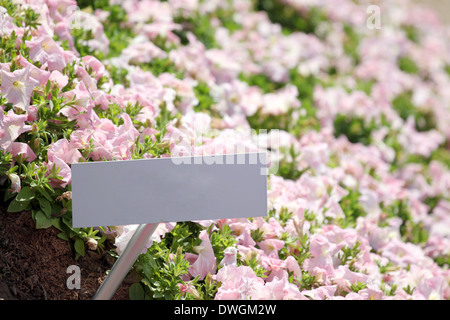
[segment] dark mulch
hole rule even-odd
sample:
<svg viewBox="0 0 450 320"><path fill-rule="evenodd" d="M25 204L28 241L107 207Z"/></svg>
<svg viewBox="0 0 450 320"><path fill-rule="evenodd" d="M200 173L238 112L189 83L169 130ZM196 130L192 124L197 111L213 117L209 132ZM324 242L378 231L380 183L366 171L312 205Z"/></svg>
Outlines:
<svg viewBox="0 0 450 320"><path fill-rule="evenodd" d="M57 237L59 230L53 227L46 229L36 229L33 221L29 212L9 213L0 206L0 299L9 300L91 300L106 275L106 271L110 269L115 260L107 253L100 254L96 251L86 250L86 256L75 260L74 250L70 243ZM81 284L80 289L69 289L66 283L72 272L68 273L67 268L72 265L79 266L81 273ZM131 282L126 279L114 295L113 300L129 300L128 292Z"/></svg>

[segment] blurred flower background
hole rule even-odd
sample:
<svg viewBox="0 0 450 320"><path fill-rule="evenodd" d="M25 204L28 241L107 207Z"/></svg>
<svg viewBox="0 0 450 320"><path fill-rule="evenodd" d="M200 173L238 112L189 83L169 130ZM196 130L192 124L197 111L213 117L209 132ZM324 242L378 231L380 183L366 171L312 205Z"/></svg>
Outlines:
<svg viewBox="0 0 450 320"><path fill-rule="evenodd" d="M72 228L71 185L71 163L84 161L114 161L186 155L206 155L248 151L266 151L270 156L267 217L162 223L133 268L140 278L130 288L131 299L446 299L450 298L450 149L450 29L435 13L410 1L290 0L166 0L25 1L0 0L0 60L1 78L0 101L0 167L3 205L9 213L29 211L38 229L53 228L74 247L77 257L89 250L103 250L108 241L114 245L113 255L121 255L137 226L107 226L96 228Z"/></svg>

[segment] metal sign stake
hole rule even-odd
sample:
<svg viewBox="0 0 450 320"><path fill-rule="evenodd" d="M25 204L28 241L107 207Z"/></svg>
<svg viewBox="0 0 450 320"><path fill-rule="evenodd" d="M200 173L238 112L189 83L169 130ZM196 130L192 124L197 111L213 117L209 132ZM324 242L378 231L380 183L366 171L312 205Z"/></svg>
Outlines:
<svg viewBox="0 0 450 320"><path fill-rule="evenodd" d="M93 300L110 300L113 296L130 270L150 238L160 223L155 223L153 224L143 224L139 225L126 247L113 266L105 279L100 286L93 298Z"/></svg>

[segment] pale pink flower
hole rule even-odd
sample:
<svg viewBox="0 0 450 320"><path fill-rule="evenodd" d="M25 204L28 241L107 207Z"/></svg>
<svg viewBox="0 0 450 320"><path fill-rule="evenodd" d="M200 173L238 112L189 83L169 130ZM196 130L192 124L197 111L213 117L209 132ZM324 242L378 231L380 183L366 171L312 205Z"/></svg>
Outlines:
<svg viewBox="0 0 450 320"><path fill-rule="evenodd" d="M79 82L74 89L64 92L63 95L68 101L72 101L73 106L68 106L61 109L60 113L66 116L70 121L78 118L81 112L85 111L88 107L93 105L92 99L88 90L83 82Z"/></svg>
<svg viewBox="0 0 450 320"><path fill-rule="evenodd" d="M322 234L331 242L335 244L340 248L347 246L348 247L353 247L356 243L358 239L358 236L355 230L351 229L343 229L337 226L333 225L325 225L322 229Z"/></svg>
<svg viewBox="0 0 450 320"><path fill-rule="evenodd" d="M32 128L32 126L24 124L28 117L25 115L19 115L15 114L13 110L9 110L6 115L3 114L3 110L0 114L0 146L3 150L10 151L12 144L22 133L30 131Z"/></svg>
<svg viewBox="0 0 450 320"><path fill-rule="evenodd" d="M298 108L301 104L297 97L298 91L296 87L292 85L289 85L273 93L268 93L263 96L262 107L262 113L264 114L277 115L286 113L290 108Z"/></svg>
<svg viewBox="0 0 450 320"><path fill-rule="evenodd" d="M221 83L220 85L213 87L213 95L217 101L215 108L222 114L232 115L243 112L246 116L250 116L256 113L257 109L262 106L262 99L263 95L259 87L255 86L250 86L246 83L238 80L233 79L232 81Z"/></svg>
<svg viewBox="0 0 450 320"><path fill-rule="evenodd" d="M267 278L265 279L266 283L271 281L276 277L281 278L286 270L286 263L277 256L272 255L268 255L263 252L259 257L261 267L268 271L266 272Z"/></svg>
<svg viewBox="0 0 450 320"><path fill-rule="evenodd" d="M82 57L83 64L84 64L87 70L91 70L94 78L98 80L102 77L107 74L106 69L103 63L101 62L96 58L90 55Z"/></svg>
<svg viewBox="0 0 450 320"><path fill-rule="evenodd" d="M57 20L61 20L65 18L65 14L69 13L68 12L68 9L72 6L76 6L77 4L76 0L48 0L47 3L49 10L50 13L53 18Z"/></svg>
<svg viewBox="0 0 450 320"><path fill-rule="evenodd" d="M60 41L67 41L68 43L69 48L74 52L76 52L75 46L74 45L74 41L73 37L71 33L71 25L67 22L70 22L66 19L55 23L53 30L56 35L62 40Z"/></svg>
<svg viewBox="0 0 450 320"><path fill-rule="evenodd" d="M250 247L254 246L256 243L253 239L251 235L251 231L255 229L257 227L250 223L246 222L242 222L238 220L234 219L229 223L229 226L231 230L232 230L239 245Z"/></svg>
<svg viewBox="0 0 450 320"><path fill-rule="evenodd" d="M22 156L23 160L25 160L29 162L32 162L35 158L36 160L36 155L33 151L28 144L20 142L13 142L11 145L10 151L14 158L15 158L20 155Z"/></svg>
<svg viewBox="0 0 450 320"><path fill-rule="evenodd" d="M178 46L180 43L180 38L172 32L174 31L183 29L181 25L173 23L172 21L161 21L159 22L155 22L147 23L141 27L140 32L150 39L150 40L154 40L157 36L165 37L169 43L172 43Z"/></svg>
<svg viewBox="0 0 450 320"><path fill-rule="evenodd" d="M307 297L309 297L313 300L322 300L329 299L335 295L337 289L337 285L332 285L328 286L321 286L317 288L308 290L301 291L301 293Z"/></svg>
<svg viewBox="0 0 450 320"><path fill-rule="evenodd" d="M119 226L114 227L117 233L114 244L116 246L116 250L119 255L122 254L139 225L135 224L131 225ZM140 253L144 253L152 246L153 242L160 243L161 239L166 233L171 231L174 227L175 223L159 223L155 231L147 242L144 246Z"/></svg>
<svg viewBox="0 0 450 320"><path fill-rule="evenodd" d="M447 237L437 234L431 234L427 241L424 251L426 255L432 258L437 258L441 256L449 256L450 254L450 239Z"/></svg>
<svg viewBox="0 0 450 320"><path fill-rule="evenodd" d="M448 280L443 277L436 277L423 280L418 285L416 289L413 294L413 298L421 300L423 299L428 300L443 300L445 299L444 295L445 291L449 286L448 284Z"/></svg>
<svg viewBox="0 0 450 320"><path fill-rule="evenodd" d="M311 258L305 260L305 268L310 271L317 267L330 271L334 270L334 265L333 258L335 254L339 249L335 244L331 243L325 236L316 234L311 236L310 241L310 252L312 256Z"/></svg>
<svg viewBox="0 0 450 320"><path fill-rule="evenodd" d="M266 239L257 243L260 247L269 257L278 258L278 251L284 247L285 242L281 240L277 239Z"/></svg>
<svg viewBox="0 0 450 320"><path fill-rule="evenodd" d="M115 237L115 241L114 244L116 248L116 250L119 255L122 254L126 247L128 243L131 239L135 232L138 226L139 225L125 225L127 226L122 226L119 230L119 234ZM149 239L149 240L141 251L141 254L146 252L148 248L152 245L153 241Z"/></svg>
<svg viewBox="0 0 450 320"><path fill-rule="evenodd" d="M381 300L384 294L382 290L374 287L368 287L365 289L363 289L358 292L360 295L365 297L365 299L370 300Z"/></svg>
<svg viewBox="0 0 450 320"><path fill-rule="evenodd" d="M15 107L27 111L29 107L30 103L30 99L33 89L40 83L36 80L30 76L31 69L28 65L26 68L14 71L15 72L7 72L1 69L1 88L3 96L11 103L13 103Z"/></svg>
<svg viewBox="0 0 450 320"><path fill-rule="evenodd" d="M114 125L112 121L108 119L95 119L89 127L75 131L71 136L71 142L77 149L87 149L92 141L94 151L89 154L89 157L96 161L102 159L108 160L117 159L124 160L131 159L131 150L134 145L136 140L139 136L139 133L132 123L130 116L124 112L121 117L124 121L124 123L118 127Z"/></svg>
<svg viewBox="0 0 450 320"><path fill-rule="evenodd" d="M86 87L87 88L89 92L97 89L97 81L92 77L91 76L85 68L84 66L76 65L74 69L76 75Z"/></svg>
<svg viewBox="0 0 450 320"><path fill-rule="evenodd" d="M205 52L204 57L209 64L209 68L212 75L215 79L215 82L218 84L229 82L236 78L239 74L240 70L240 66L231 55L227 52L223 50L217 49L210 49Z"/></svg>
<svg viewBox="0 0 450 320"><path fill-rule="evenodd" d="M340 265L334 272L334 276L330 280L338 286L338 291L350 290L350 284L356 285L358 283L367 283L369 279L369 276L365 274L357 272L354 272L349 269L348 265Z"/></svg>
<svg viewBox="0 0 450 320"><path fill-rule="evenodd" d="M25 42L30 49L30 57L34 62L39 61L42 65L47 64L49 71L57 70L61 72L66 65L66 61L63 57L63 49L49 36L45 35L38 38L31 40Z"/></svg>
<svg viewBox="0 0 450 320"><path fill-rule="evenodd" d="M378 220L372 219L368 217L363 217L365 218L358 219L356 229L360 235L368 240L369 244L373 249L378 250L385 246L388 242L394 239L399 240L401 237L399 228L402 223L401 219L397 217L392 217L386 221L386 226L382 228L378 226Z"/></svg>
<svg viewBox="0 0 450 320"><path fill-rule="evenodd" d="M97 90L95 89L90 92L93 100L94 105L99 107L99 108L103 110L107 110L111 102L111 95L108 94L101 90Z"/></svg>
<svg viewBox="0 0 450 320"><path fill-rule="evenodd" d="M165 21L172 21L174 13L171 5L167 2L162 2L156 1L147 0L143 1L134 1L116 2L121 4L127 12L128 17L129 21L133 24L143 24L149 20L158 22Z"/></svg>
<svg viewBox="0 0 450 320"><path fill-rule="evenodd" d="M0 7L0 35L1 37L8 36L12 33L13 30L17 29L17 28L14 23L14 21L12 17L8 15L6 8Z"/></svg>
<svg viewBox="0 0 450 320"><path fill-rule="evenodd" d="M156 229L152 235L150 239L158 243L161 241L161 238L165 238L164 237L167 233L171 231L175 228L176 224L175 222L166 222L164 223L159 223Z"/></svg>
<svg viewBox="0 0 450 320"><path fill-rule="evenodd" d="M398 137L399 142L407 152L424 156L425 157L429 157L432 151L433 151L441 144L445 141L444 136L438 131L434 129L424 132L418 132L415 128L415 120L411 115L407 120L400 133Z"/></svg>
<svg viewBox="0 0 450 320"><path fill-rule="evenodd" d="M393 239L386 244L381 250L381 255L389 259L392 263L401 267L405 267L411 264L424 265L428 265L431 261L431 259L425 256L424 252L422 251L420 247L411 243L405 243L397 239Z"/></svg>
<svg viewBox="0 0 450 320"><path fill-rule="evenodd" d="M51 83L55 84L61 89L68 84L68 79L69 79L67 75L64 75L60 72L56 70L54 70L50 75L49 79Z"/></svg>
<svg viewBox="0 0 450 320"><path fill-rule="evenodd" d="M307 163L311 167L317 170L319 170L328 163L329 159L329 146L325 143L321 143L319 144L313 144L305 146L301 148L301 159Z"/></svg>
<svg viewBox="0 0 450 320"><path fill-rule="evenodd" d="M234 247L227 247L224 251L224 257L219 264L219 266L237 265L237 249Z"/></svg>
<svg viewBox="0 0 450 320"><path fill-rule="evenodd" d="M47 153L49 162L53 162L55 157L59 158L68 164L77 163L80 159L84 160L81 154L77 149L72 147L67 139L61 139L49 145Z"/></svg>
<svg viewBox="0 0 450 320"><path fill-rule="evenodd" d="M432 219L433 223L430 227L430 234L434 234L439 235L443 237L448 237L450 234L450 217L448 213L450 210L450 201L445 200L441 199L433 210L432 215Z"/></svg>
<svg viewBox="0 0 450 320"><path fill-rule="evenodd" d="M200 296L197 290L193 284L191 283L178 283L177 286L178 286L181 293L188 293L194 296L196 299L200 299Z"/></svg>
<svg viewBox="0 0 450 320"><path fill-rule="evenodd" d="M289 282L288 277L288 273L284 270L281 275L272 279L270 282L266 282L262 290L258 290L251 294L251 298L254 300L262 299L267 300L269 299L274 300L309 300L299 290L297 286Z"/></svg>
<svg viewBox="0 0 450 320"><path fill-rule="evenodd" d="M10 192L15 193L16 191L16 193L20 192L21 188L21 182L20 178L17 174L13 173L11 173L7 175L11 182L11 187Z"/></svg>
<svg viewBox="0 0 450 320"><path fill-rule="evenodd" d="M299 265L297 261L294 257L290 255L290 256L287 257L284 262L285 266L286 269L293 274L294 277L301 278L302 274L302 272Z"/></svg>
<svg viewBox="0 0 450 320"><path fill-rule="evenodd" d="M47 163L48 172L54 168L59 169L58 176L62 178L60 179L51 179L51 185L54 187L59 187L64 188L71 183L71 169L68 165L68 164L58 157L54 156L52 161Z"/></svg>
<svg viewBox="0 0 450 320"><path fill-rule="evenodd" d="M232 300L249 299L253 288L255 286L260 288L264 286L264 280L258 277L250 267L246 266L225 266L218 271L216 275L213 276L213 279L221 283L217 293L214 299L217 300Z"/></svg>
<svg viewBox="0 0 450 320"><path fill-rule="evenodd" d="M37 68L36 66L31 63L25 58L23 56L19 56L17 62L25 69L29 67L30 69L30 77L38 81L40 85L46 85L47 82L50 76L50 72L42 69Z"/></svg>
<svg viewBox="0 0 450 320"><path fill-rule="evenodd" d="M353 292L349 292L351 293L346 294L344 298L344 296L334 296L329 298L329 300L368 300L365 298L367 297L359 294L360 293Z"/></svg>
<svg viewBox="0 0 450 320"><path fill-rule="evenodd" d="M72 19L71 19L66 22L78 22L84 31L90 31L93 36L91 39L80 41L84 46L88 46L92 50L97 50L102 52L108 55L109 49L109 40L104 31L103 25L96 16L90 13L86 12L82 10L78 10ZM79 55L73 48L71 52L74 54Z"/></svg>
<svg viewBox="0 0 450 320"><path fill-rule="evenodd" d="M199 41L196 38L190 31L186 35L189 41L189 42L186 46L182 46L176 49L170 51L169 55L169 59L174 62L175 66L181 70L185 70L186 74L197 80L206 82L207 83L211 83L215 82L215 80L210 69L210 62L207 61L205 57L205 52L206 50L203 44Z"/></svg>
<svg viewBox="0 0 450 320"><path fill-rule="evenodd" d="M175 157L189 156L193 156L192 138L192 134L183 131L175 127L171 124L166 126L167 133L163 139L164 142L168 142L171 154Z"/></svg>
<svg viewBox="0 0 450 320"><path fill-rule="evenodd" d="M196 260L189 269L189 273L194 277L199 276L202 280L209 273L214 274L217 268L216 258L209 238L205 229L200 233L199 237L202 241L200 245L194 248L198 254L198 258Z"/></svg>
<svg viewBox="0 0 450 320"><path fill-rule="evenodd" d="M147 63L156 58L160 59L166 57L166 53L161 49L155 45L151 42L147 41L144 37L139 37L134 39L134 40L128 47L123 50L122 55L127 58L130 63L136 63L134 64L143 63Z"/></svg>
<svg viewBox="0 0 450 320"><path fill-rule="evenodd" d="M253 246L251 246L237 245L238 255L241 259L243 261L248 261L254 258L261 263L262 263L262 256L265 256L263 250L257 248Z"/></svg>
<svg viewBox="0 0 450 320"><path fill-rule="evenodd" d="M155 134L159 132L155 129L150 127L146 128L140 133L139 139L139 142L143 143L144 142L146 137L149 136L151 137L151 140L156 141L156 139Z"/></svg>
<svg viewBox="0 0 450 320"><path fill-rule="evenodd" d="M281 237L284 230L283 228L278 221L274 218L273 217L269 218L268 222L267 222L261 217L257 217L253 220L253 224L263 233L264 238L272 238Z"/></svg>

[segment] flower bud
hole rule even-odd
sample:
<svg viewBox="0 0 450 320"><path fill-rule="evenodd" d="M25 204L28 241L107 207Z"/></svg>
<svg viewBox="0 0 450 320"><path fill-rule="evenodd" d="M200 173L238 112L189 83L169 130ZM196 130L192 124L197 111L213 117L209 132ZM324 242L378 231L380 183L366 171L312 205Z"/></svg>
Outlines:
<svg viewBox="0 0 450 320"><path fill-rule="evenodd" d="M90 250L96 250L98 245L97 241L95 239L89 238L88 237L87 245Z"/></svg>
<svg viewBox="0 0 450 320"><path fill-rule="evenodd" d="M14 173L11 173L7 175L8 177L11 181L11 187L10 191L14 193L15 192L20 192L21 188L21 183L20 178L18 175Z"/></svg>

